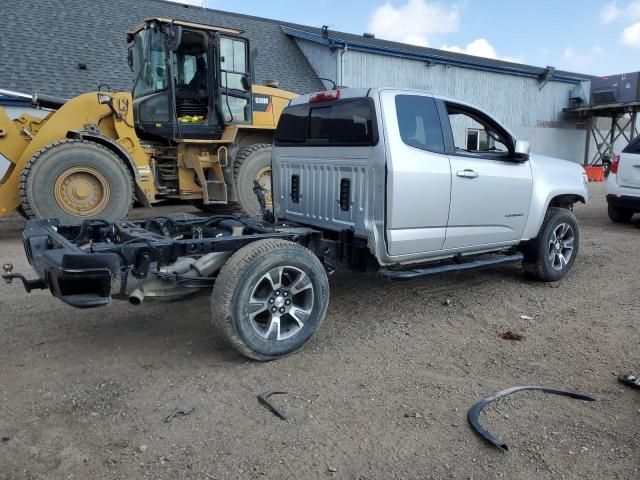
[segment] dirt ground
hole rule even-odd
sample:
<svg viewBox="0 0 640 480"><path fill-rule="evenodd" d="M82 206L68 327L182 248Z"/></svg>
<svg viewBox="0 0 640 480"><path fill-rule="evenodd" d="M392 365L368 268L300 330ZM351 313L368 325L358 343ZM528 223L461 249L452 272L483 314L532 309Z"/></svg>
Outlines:
<svg viewBox="0 0 640 480"><path fill-rule="evenodd" d="M332 277L330 310L318 335L300 353L265 365L247 361L220 343L209 324L209 295L176 303L145 302L137 308L125 303L88 311L74 310L42 291L27 295L18 285L0 286L0 479L243 479L247 478L444 479L565 479L640 479L640 394L617 383L616 374L640 367L640 222L616 226L607 219L603 184L592 184L590 205L576 207L582 234L580 255L570 276L556 285L529 281L518 267L392 284L373 275ZM519 393L490 406L482 418L486 426L509 444L508 453L484 444L467 425L466 412L474 402L503 388L527 384L563 387L590 394L598 400L590 403L538 393ZM0 262L12 261L19 272L30 273L19 238L22 220L12 217L0 220ZM273 399L290 418L287 422L277 418L258 403L255 395L267 390L284 390L290 393ZM191 415L162 421L178 404L196 407ZM508 329L525 336L523 341L506 341L499 336Z"/></svg>

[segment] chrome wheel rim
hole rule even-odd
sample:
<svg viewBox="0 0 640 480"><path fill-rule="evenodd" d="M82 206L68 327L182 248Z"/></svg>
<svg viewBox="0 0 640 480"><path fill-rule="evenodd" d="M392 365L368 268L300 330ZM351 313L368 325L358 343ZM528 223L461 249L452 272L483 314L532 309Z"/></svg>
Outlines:
<svg viewBox="0 0 640 480"><path fill-rule="evenodd" d="M289 266L281 266L271 270L260 278L252 291L249 303L248 315L251 324L256 333L261 337L268 340L279 341L288 339L300 332L312 313L314 300L314 288L309 276L297 267Z"/></svg>
<svg viewBox="0 0 640 480"><path fill-rule="evenodd" d="M570 224L564 223L560 223L553 231L550 237L549 242L548 257L550 265L553 269L558 271L562 270L566 267L573 255L574 247L574 232Z"/></svg>

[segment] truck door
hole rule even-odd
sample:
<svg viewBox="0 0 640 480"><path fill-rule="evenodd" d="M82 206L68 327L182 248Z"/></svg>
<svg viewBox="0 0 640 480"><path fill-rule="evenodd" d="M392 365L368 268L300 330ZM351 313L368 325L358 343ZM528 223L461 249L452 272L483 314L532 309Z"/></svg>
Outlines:
<svg viewBox="0 0 640 480"><path fill-rule="evenodd" d="M451 172L449 159L445 152L441 118L444 113L439 110L434 98L426 94L388 91L381 91L381 101L386 134L387 173L386 224L385 230L389 256L397 256L438 251L443 248L449 211L451 180Z"/></svg>
<svg viewBox="0 0 640 480"><path fill-rule="evenodd" d="M512 242L520 239L527 221L532 187L532 174L529 162L515 159L514 153L514 139L505 129L483 112L467 106L445 101L449 122L444 126L452 172L451 191L451 203L445 249L463 248Z"/></svg>

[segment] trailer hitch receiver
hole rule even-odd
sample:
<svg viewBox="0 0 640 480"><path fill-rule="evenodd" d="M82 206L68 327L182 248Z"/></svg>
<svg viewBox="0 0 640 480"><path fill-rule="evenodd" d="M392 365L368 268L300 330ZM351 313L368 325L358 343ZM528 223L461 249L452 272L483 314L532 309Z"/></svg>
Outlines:
<svg viewBox="0 0 640 480"><path fill-rule="evenodd" d="M45 289L46 285L43 280L39 279L34 280L30 280L26 279L23 275L16 273L12 273L14 267L11 263L3 264L3 272L2 277L6 284L12 284L14 279L17 279L21 281L25 289L28 293L35 289Z"/></svg>

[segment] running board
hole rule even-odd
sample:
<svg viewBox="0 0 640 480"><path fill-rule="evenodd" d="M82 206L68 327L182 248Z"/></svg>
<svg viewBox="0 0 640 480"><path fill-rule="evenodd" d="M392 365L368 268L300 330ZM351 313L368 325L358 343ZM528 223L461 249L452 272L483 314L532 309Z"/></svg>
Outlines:
<svg viewBox="0 0 640 480"><path fill-rule="evenodd" d="M392 280L408 280L416 278L453 272L457 272L497 266L506 264L522 262L525 257L521 252L499 255L484 259L479 259L467 262L433 266L428 266L406 270L392 270L384 269L380 271L381 275L385 278Z"/></svg>

